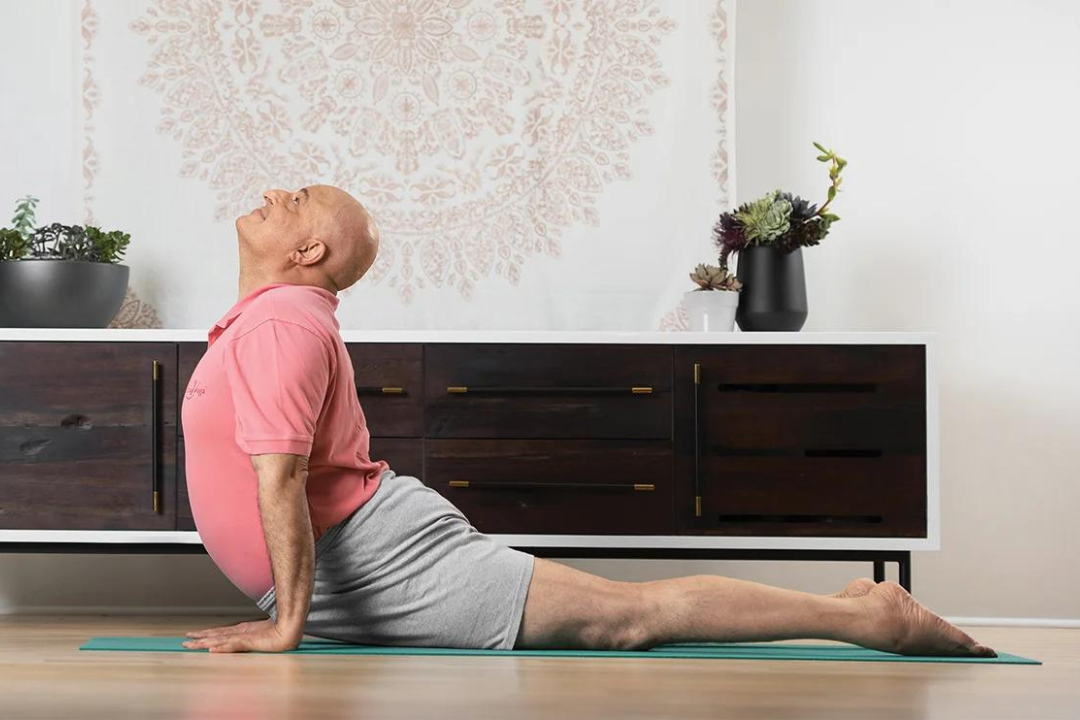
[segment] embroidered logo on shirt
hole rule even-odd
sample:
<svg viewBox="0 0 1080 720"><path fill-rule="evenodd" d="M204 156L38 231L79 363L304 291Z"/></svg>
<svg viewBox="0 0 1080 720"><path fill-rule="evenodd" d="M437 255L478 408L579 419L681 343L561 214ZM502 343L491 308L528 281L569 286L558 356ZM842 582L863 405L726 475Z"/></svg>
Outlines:
<svg viewBox="0 0 1080 720"><path fill-rule="evenodd" d="M193 397L200 397L206 392L205 387L199 387L198 380L193 380L186 390L185 399L193 399Z"/></svg>

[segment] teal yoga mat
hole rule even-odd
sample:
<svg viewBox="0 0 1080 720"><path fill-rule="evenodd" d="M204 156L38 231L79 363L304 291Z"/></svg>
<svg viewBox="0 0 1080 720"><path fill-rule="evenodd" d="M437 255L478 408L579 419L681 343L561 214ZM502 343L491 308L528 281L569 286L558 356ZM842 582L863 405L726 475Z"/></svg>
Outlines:
<svg viewBox="0 0 1080 720"><path fill-rule="evenodd" d="M282 654L376 655L544 657L647 658L860 661L1007 664L1041 665L1041 661L1001 652L997 658L925 657L897 655L845 644L816 645L802 644L741 644L695 643L663 645L644 651L553 650L494 650L418 647L394 647L357 645L322 639L304 639L298 648ZM204 649L189 649L182 646L187 637L94 637L79 650L119 651L208 652Z"/></svg>

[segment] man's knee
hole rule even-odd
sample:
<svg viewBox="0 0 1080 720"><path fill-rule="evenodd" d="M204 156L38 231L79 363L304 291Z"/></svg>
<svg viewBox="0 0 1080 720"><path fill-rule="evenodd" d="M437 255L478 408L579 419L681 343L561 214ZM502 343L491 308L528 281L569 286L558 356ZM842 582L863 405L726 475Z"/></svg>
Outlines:
<svg viewBox="0 0 1080 720"><path fill-rule="evenodd" d="M652 631L647 595L642 584L629 582L615 582L613 588L597 617L582 630L581 641L588 649L625 650L634 650L645 649L652 646Z"/></svg>

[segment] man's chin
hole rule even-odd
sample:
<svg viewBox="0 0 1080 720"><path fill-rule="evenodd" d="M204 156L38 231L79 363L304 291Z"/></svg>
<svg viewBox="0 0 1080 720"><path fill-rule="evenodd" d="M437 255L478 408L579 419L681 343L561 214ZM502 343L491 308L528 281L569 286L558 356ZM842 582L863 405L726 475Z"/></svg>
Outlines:
<svg viewBox="0 0 1080 720"><path fill-rule="evenodd" d="M244 226L252 223L256 223L262 220L257 211L248 214L237 217L235 223L235 227L239 230Z"/></svg>

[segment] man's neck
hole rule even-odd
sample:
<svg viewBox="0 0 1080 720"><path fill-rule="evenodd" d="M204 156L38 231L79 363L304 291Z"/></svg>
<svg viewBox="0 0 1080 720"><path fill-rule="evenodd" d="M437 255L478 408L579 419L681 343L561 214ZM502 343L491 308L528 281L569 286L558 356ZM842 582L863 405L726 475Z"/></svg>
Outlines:
<svg viewBox="0 0 1080 720"><path fill-rule="evenodd" d="M313 279L290 277L272 277L261 275L246 275L241 273L238 285L238 301L261 287L277 283L284 283L315 286L323 288L336 295L337 290L328 279Z"/></svg>

